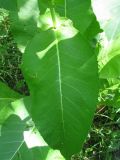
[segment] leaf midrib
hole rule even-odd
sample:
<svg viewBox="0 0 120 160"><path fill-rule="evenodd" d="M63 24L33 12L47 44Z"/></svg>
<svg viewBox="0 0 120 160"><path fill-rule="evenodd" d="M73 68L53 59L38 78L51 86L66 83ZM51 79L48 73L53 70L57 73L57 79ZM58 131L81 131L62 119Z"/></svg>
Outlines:
<svg viewBox="0 0 120 160"><path fill-rule="evenodd" d="M61 67L60 55L59 48L59 38L57 37L56 22L56 16L54 6L54 1L52 1L51 4L50 13L51 11L51 17L53 24L53 31L56 44L55 42L56 49L57 61L58 66L57 64L58 68L58 77L59 87L60 101L61 118L62 122L63 138L65 137L65 132L64 117L64 110L63 101L62 86L62 82ZM66 15L66 0L65 0L65 4L64 2L65 8L65 17ZM63 141L62 144L63 146Z"/></svg>
<svg viewBox="0 0 120 160"><path fill-rule="evenodd" d="M64 119L64 110L63 101L62 86L62 82L61 67L60 55L59 48L59 41L58 41L56 33L54 31L56 42L56 51L57 57L58 71L58 77L59 87L60 101L61 115L62 122L63 132L63 136L65 136L65 132Z"/></svg>

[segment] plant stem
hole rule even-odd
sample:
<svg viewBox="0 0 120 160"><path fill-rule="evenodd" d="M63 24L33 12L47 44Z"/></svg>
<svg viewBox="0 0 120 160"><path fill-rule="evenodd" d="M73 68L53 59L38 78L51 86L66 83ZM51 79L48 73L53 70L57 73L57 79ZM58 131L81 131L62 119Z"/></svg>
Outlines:
<svg viewBox="0 0 120 160"><path fill-rule="evenodd" d="M51 1L50 10L53 23L53 27L56 28L56 20L55 13L54 4L53 0Z"/></svg>

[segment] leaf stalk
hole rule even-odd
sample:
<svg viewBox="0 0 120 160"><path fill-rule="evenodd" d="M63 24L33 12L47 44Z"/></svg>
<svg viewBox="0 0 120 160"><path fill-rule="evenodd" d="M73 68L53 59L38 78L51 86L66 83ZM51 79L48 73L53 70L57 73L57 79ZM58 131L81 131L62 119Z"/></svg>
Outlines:
<svg viewBox="0 0 120 160"><path fill-rule="evenodd" d="M56 30L56 18L55 13L54 4L53 0L51 1L50 10L53 23L53 26Z"/></svg>

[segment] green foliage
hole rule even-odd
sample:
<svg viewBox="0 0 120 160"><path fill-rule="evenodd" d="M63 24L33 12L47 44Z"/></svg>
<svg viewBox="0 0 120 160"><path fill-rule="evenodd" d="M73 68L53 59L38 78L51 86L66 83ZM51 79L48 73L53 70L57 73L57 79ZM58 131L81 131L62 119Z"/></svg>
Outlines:
<svg viewBox="0 0 120 160"><path fill-rule="evenodd" d="M9 159L13 159L14 155L16 154L16 150L22 145L23 141L23 131L25 126L24 125L17 116L11 116L11 117L7 119L7 120L4 124L2 128L0 140L0 158L3 160Z"/></svg>
<svg viewBox="0 0 120 160"><path fill-rule="evenodd" d="M52 15L47 14L48 17L42 19L45 19L49 30L41 32L34 37L32 41L28 44L23 57L23 71L27 82L30 89L32 101L32 106L31 111L33 119L40 132L44 138L51 147L55 149L59 149L64 156L68 159L75 153L79 151L83 144L85 138L87 134L94 112L97 99L98 88L97 69L97 63L96 56L89 45L84 39L72 25L69 19L65 18L65 20L57 15L54 8L50 2L50 14ZM50 120L48 118L54 111L54 114ZM85 122L85 127L83 130L82 123ZM93 97L92 100L87 98L85 97L89 97ZM95 71L90 74L91 70ZM91 80L88 84L89 77ZM94 93L92 89L94 85ZM50 24L47 23L48 19ZM54 134L52 131L55 129ZM78 117L77 119L72 117ZM56 105L54 101L55 101L56 99ZM79 141L77 140L81 137ZM72 116L69 114L72 113Z"/></svg>
<svg viewBox="0 0 120 160"><path fill-rule="evenodd" d="M116 12L111 12L112 19L100 19L95 4L100 4L99 0L93 1L93 8L104 32L100 36L95 37L101 30L94 14L93 13L90 0L58 0L19 0L9 1L5 0L4 2L0 0L0 8L6 9L6 20L4 24L5 17L0 18L3 25L3 32L0 33L0 39L4 40L4 36L13 38L8 44L8 38L4 43L0 43L0 48L1 64L12 66L6 71L11 75L9 71L16 63L10 64L6 57L14 50L18 53L17 58L20 54L20 60L22 71L29 89L29 96L25 97L25 93L23 90L23 95L20 95L6 86L6 85L0 82L0 120L1 124L0 149L0 156L2 156L2 160L19 160L23 159L38 160L65 160L63 159L70 160L73 155L80 152L87 136L93 119L96 106L100 105L98 113L102 117L112 119L101 113L101 106L112 106L117 109L116 114L119 110L120 101L119 90L119 80L120 72L119 61L120 57L119 52L119 24L117 22L119 6L115 5L120 3L116 0L106 1L105 9L109 12L111 11L111 5L116 6ZM94 136L94 132L100 135L101 140L105 138L109 130L101 130L94 126L90 137ZM94 150L88 147L88 151L83 151L87 156ZM105 144L101 141L99 147L106 149ZM21 81L14 87L10 85L9 86L18 91L17 87L20 85ZM1 74L1 80L5 82L7 78ZM108 144L110 148L114 148L114 144ZM112 134L113 137L119 133L117 131ZM101 84L99 96L98 98L99 84ZM98 54L99 69L97 65L97 56ZM9 44L11 48L10 52L8 52ZM15 62L14 55L11 59ZM100 45L101 47L100 52L98 53ZM111 30L113 30L113 34L111 35ZM18 64L15 68L19 68ZM101 79L98 78L98 73ZM114 24L116 27L113 29ZM106 87L106 81L108 86ZM10 115L15 114L16 116ZM98 40L100 44L96 41Z"/></svg>
<svg viewBox="0 0 120 160"><path fill-rule="evenodd" d="M0 1L0 8L3 8L7 10L13 11L17 11L17 0L12 0L12 2L8 0L3 0L5 1L1 0Z"/></svg>
<svg viewBox="0 0 120 160"><path fill-rule="evenodd" d="M11 27L10 22L8 15L8 11L7 13L6 10L1 9L0 12L0 32L1 30L0 37L0 80L5 83L11 88L21 93L29 95L28 90L24 80L23 81L23 76L20 68L21 60L22 53L18 50L17 45L14 40L13 35L11 31Z"/></svg>
<svg viewBox="0 0 120 160"><path fill-rule="evenodd" d="M0 97L0 124L1 126L3 122L4 124L4 122L13 112L12 108L11 107L11 103L17 99L21 97L19 94L11 90L11 89L1 82L0 83L0 90L1 88Z"/></svg>
<svg viewBox="0 0 120 160"><path fill-rule="evenodd" d="M38 34L30 43L26 49L25 53L23 57L23 66L24 74L31 92L32 104L32 115L34 120L42 135L45 139L53 148L60 149L63 154L67 157L79 151L83 141L87 133L89 126L90 122L92 119L95 108L96 101L97 97L98 87L96 82L98 81L97 76L97 68L96 57L94 53L90 47L80 35L75 36L74 38L62 41L58 43L58 39L54 35L53 31L48 31ZM55 112L50 121L47 117L50 117L53 112ZM82 123L85 122L85 129L82 128ZM57 126L54 133L51 134L51 131L54 130L55 126ZM93 97L93 101L89 98L86 97ZM53 47L46 48L48 45ZM90 74L91 70L95 71ZM72 134L75 136L71 139ZM88 83L88 79L92 79ZM80 117L78 119L72 117ZM78 140L81 135L80 142ZM94 93L92 88L94 87ZM49 107L49 113L47 111ZM68 124L72 124L69 127ZM69 114L72 113L72 116ZM46 128L48 129L46 132ZM44 37L45 39L41 38Z"/></svg>
<svg viewBox="0 0 120 160"><path fill-rule="evenodd" d="M32 38L37 31L37 20L39 15L39 11L38 7L37 0L17 0L17 4L18 12L14 11L15 12L10 12L11 25L11 29L14 34L13 34L16 41L21 52L24 52L24 50L29 40L32 39ZM12 1L11 3L13 3Z"/></svg>
<svg viewBox="0 0 120 160"><path fill-rule="evenodd" d="M120 24L119 17L120 1L118 0L106 0L105 5L103 0L95 0L97 1L92 1L94 2L93 5L94 10L102 28L104 29L104 33L101 37L103 42L102 43L102 47L101 52L100 52L98 57L100 65L100 77L103 78L107 79L108 78L118 78L120 75L120 68L119 64L120 56L120 40L119 42L120 36ZM96 7L100 5L102 9L103 7L102 14L100 11L98 7Z"/></svg>
<svg viewBox="0 0 120 160"><path fill-rule="evenodd" d="M20 160L20 158L23 160L25 160L29 158L29 160L34 160L32 159L37 160L52 160L57 158L57 160L64 160L64 159L61 155L59 151L56 151L51 149L47 146L48 147L40 147L42 148L37 147L30 149L28 149L26 145L24 144L26 143L24 143L16 155L14 159L15 160Z"/></svg>
<svg viewBox="0 0 120 160"><path fill-rule="evenodd" d="M92 28L89 26L93 23L95 16L92 11L91 6L91 1L89 0L84 1L82 0L76 0L76 2L73 0L65 0L67 1L61 0L56 0L54 1L53 2L54 7L56 11L56 12L60 14L60 16L66 17L70 19L74 22L74 26L78 29L79 29L80 33L83 34L84 34L89 27ZM40 0L38 0L39 4L39 7L42 14L46 11L47 8L51 7L51 5L50 1ZM99 31L99 27L97 33L93 30L95 32L94 35L95 36ZM97 24L96 20L95 22L95 26Z"/></svg>
<svg viewBox="0 0 120 160"><path fill-rule="evenodd" d="M120 131L119 129L120 125L119 121L120 115L120 111L119 113L118 108L115 108L111 106L100 106L97 110L94 119L94 123L93 123L91 131L88 136L87 139L86 143L84 145L83 149L80 154L80 159L84 159L83 160L87 159L87 158L91 160L95 159L102 160L107 160L111 159L118 160L119 158L119 153L120 143L119 145L120 137Z"/></svg>

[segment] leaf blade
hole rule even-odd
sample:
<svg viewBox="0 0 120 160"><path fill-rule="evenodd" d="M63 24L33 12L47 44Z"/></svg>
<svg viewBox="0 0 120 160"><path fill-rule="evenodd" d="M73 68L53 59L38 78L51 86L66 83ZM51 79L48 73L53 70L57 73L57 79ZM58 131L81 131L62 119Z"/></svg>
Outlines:
<svg viewBox="0 0 120 160"><path fill-rule="evenodd" d="M21 122L19 118L16 116L12 116L8 118L2 127L2 131L1 135L2 134L0 138L0 156L2 160L7 160L5 159L12 160L16 153L19 149L23 142L23 136L22 134L25 127L25 124Z"/></svg>
<svg viewBox="0 0 120 160"><path fill-rule="evenodd" d="M49 31L42 32L35 37L33 39L26 50L26 52L24 55L23 71L28 84L31 91L32 103L32 111L31 111L33 119L38 127L40 132L44 138L51 147L55 149L60 149L63 155L68 158L73 154L79 151L83 143L88 131L90 124L92 120L95 107L97 100L98 84L95 82L98 82L97 73L97 64L96 57L91 48L82 37L80 34L79 34L72 38L63 40L59 42L59 46L56 50L56 44L51 47L44 56L40 59L37 55L38 51L40 54L48 46L55 41L55 37L53 31L47 30ZM85 124L85 128L83 129L81 120L82 118ZM62 102L61 104L61 96L63 102L63 92L64 94L64 107ZM92 102L90 96L94 96L93 100ZM87 79L91 79L90 83ZM59 56L57 51L59 49ZM92 69L94 72L90 73ZM44 36L44 39L40 38ZM51 114L55 112L55 115ZM94 87L94 92L93 89L93 85ZM80 135L81 139L79 140ZM69 114L72 113L72 115ZM71 132L71 134L68 133Z"/></svg>

